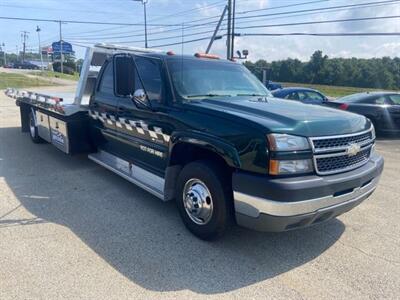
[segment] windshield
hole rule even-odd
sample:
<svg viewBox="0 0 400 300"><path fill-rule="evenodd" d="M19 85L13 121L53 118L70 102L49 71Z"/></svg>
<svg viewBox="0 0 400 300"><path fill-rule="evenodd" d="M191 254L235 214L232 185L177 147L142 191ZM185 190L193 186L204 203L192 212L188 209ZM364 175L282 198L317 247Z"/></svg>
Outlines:
<svg viewBox="0 0 400 300"><path fill-rule="evenodd" d="M263 85L255 76L242 65L233 63L226 63L218 61L199 60L189 59L181 60L170 60L168 64L174 87L177 93L185 100L224 96L232 97L239 96L265 96L272 97L271 93Z"/></svg>

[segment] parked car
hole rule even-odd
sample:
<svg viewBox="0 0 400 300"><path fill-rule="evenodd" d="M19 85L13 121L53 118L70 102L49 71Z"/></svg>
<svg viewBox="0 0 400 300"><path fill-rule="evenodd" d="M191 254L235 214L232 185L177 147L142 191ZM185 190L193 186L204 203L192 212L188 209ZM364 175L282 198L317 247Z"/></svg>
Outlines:
<svg viewBox="0 0 400 300"><path fill-rule="evenodd" d="M312 89L308 88L298 87L289 87L281 89L277 90L271 92L276 98L280 98L299 101L303 103L310 104L323 104L328 101L327 97L317 90Z"/></svg>
<svg viewBox="0 0 400 300"><path fill-rule="evenodd" d="M272 81L268 81L266 84L267 89L271 91L277 90L278 89L282 89L282 85L279 83L274 82Z"/></svg>
<svg viewBox="0 0 400 300"><path fill-rule="evenodd" d="M25 69L38 70L39 68L38 66L29 62L17 62L19 63L15 63L13 67L16 69Z"/></svg>
<svg viewBox="0 0 400 300"><path fill-rule="evenodd" d="M14 64L12 63L8 63L3 66L5 68L14 68Z"/></svg>
<svg viewBox="0 0 400 300"><path fill-rule="evenodd" d="M363 115L370 119L374 125L377 131L384 133L396 132L400 132L400 93L388 92L367 92L363 93L359 93L346 96L338 99L334 101L330 101L327 105Z"/></svg>

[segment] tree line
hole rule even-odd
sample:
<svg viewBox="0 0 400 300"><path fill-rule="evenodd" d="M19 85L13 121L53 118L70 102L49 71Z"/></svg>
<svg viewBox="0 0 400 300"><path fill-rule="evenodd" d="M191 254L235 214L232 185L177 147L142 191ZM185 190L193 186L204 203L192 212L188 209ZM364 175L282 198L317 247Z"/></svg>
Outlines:
<svg viewBox="0 0 400 300"><path fill-rule="evenodd" d="M338 86L348 86L368 88L389 89L400 89L400 57L391 58L389 57L365 59L355 58L330 58L323 54L321 50L315 51L308 62L303 62L297 59L291 59L269 62L262 59L255 62L247 61L243 64L261 80L263 76L263 69L267 69L267 79L280 82L289 82L315 84L322 84Z"/></svg>

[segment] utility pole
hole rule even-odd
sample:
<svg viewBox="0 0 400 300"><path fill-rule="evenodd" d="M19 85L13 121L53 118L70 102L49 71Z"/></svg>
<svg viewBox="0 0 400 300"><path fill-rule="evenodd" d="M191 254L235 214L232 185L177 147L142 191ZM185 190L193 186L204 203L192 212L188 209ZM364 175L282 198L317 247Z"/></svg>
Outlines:
<svg viewBox="0 0 400 300"><path fill-rule="evenodd" d="M44 68L43 63L43 58L41 46L40 32L41 30L39 26L37 26L36 31L38 34L39 50L40 57L41 61L41 70L43 73Z"/></svg>
<svg viewBox="0 0 400 300"><path fill-rule="evenodd" d="M145 48L148 48L147 33L147 16L146 5L148 1L149 0L134 0L132 1L141 2L143 4L144 12L144 18L145 34Z"/></svg>
<svg viewBox="0 0 400 300"><path fill-rule="evenodd" d="M226 12L228 8L229 7L225 6L220 18L214 32L212 37L210 41L206 50L207 55L208 54L213 44L214 40L222 38L222 36L219 36L217 39L217 34L219 30L221 24L225 16Z"/></svg>
<svg viewBox="0 0 400 300"><path fill-rule="evenodd" d="M26 41L28 38L28 34L30 33L26 31L22 31L21 33L21 37L23 42L23 51L22 62L26 61L25 60L26 45Z"/></svg>
<svg viewBox="0 0 400 300"><path fill-rule="evenodd" d="M59 24L59 30L60 46L60 61L61 69L61 73L63 73L63 48L62 31L62 22L60 19Z"/></svg>
<svg viewBox="0 0 400 300"><path fill-rule="evenodd" d="M4 56L4 67L7 63L6 56L5 46L5 43L3 41L2 46L2 48Z"/></svg>
<svg viewBox="0 0 400 300"><path fill-rule="evenodd" d="M231 53L230 58L231 60L234 56L234 48L235 30L235 14L236 0L232 0L231 6L232 4L231 12L232 10L231 23Z"/></svg>
<svg viewBox="0 0 400 300"><path fill-rule="evenodd" d="M227 39L226 43L227 47L227 59L231 59L231 36L232 32L231 28L232 14L232 0L228 0L228 13L227 32Z"/></svg>

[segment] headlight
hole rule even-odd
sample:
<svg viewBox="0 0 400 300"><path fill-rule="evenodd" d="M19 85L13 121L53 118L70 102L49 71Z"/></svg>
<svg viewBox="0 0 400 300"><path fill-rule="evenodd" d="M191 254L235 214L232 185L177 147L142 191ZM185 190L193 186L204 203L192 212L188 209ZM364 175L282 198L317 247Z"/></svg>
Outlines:
<svg viewBox="0 0 400 300"><path fill-rule="evenodd" d="M302 173L308 173L313 172L313 164L311 159L303 159L301 160L270 160L269 169L269 173L272 175L284 175Z"/></svg>
<svg viewBox="0 0 400 300"><path fill-rule="evenodd" d="M266 137L268 138L269 146L271 151L288 151L307 150L311 148L307 139L303 137L296 136L284 134L270 134Z"/></svg>

